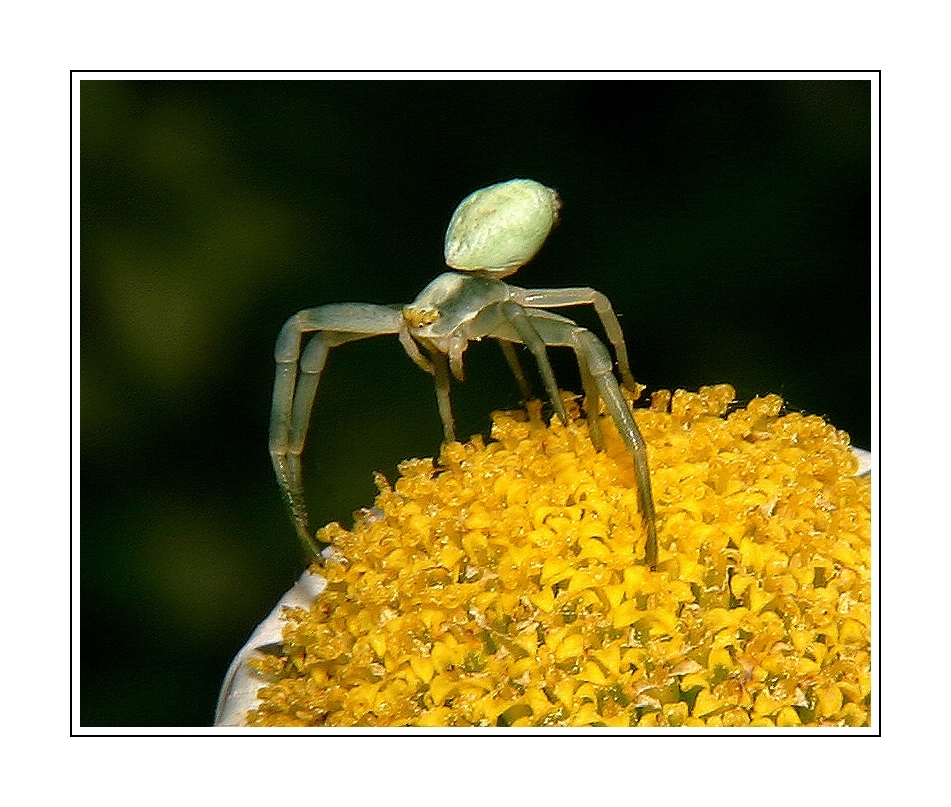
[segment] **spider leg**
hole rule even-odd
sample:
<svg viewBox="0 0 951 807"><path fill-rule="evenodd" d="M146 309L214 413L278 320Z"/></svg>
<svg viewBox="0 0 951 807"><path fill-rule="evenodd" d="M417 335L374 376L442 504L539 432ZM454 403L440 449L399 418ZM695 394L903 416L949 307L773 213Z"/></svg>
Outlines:
<svg viewBox="0 0 951 807"><path fill-rule="evenodd" d="M452 442L456 440L454 421L451 408L450 393L449 361L446 355L434 350L431 355L434 372L437 400L438 411L443 424L446 442Z"/></svg>
<svg viewBox="0 0 951 807"><path fill-rule="evenodd" d="M578 355L584 354L599 392L626 446L632 455L638 490L639 507L648 532L645 550L645 562L652 569L657 566L658 550L654 506L652 497L650 474L646 452L646 445L629 408L621 393L612 371L611 356L603 344L589 331L579 328L574 334Z"/></svg>
<svg viewBox="0 0 951 807"><path fill-rule="evenodd" d="M546 342L541 337L533 325L532 321L524 309L515 302L501 302L499 306L499 310L508 322L515 330L523 344L531 351L535 358L544 384L556 412L563 423L567 424L568 420L566 411L560 396L552 368L547 355Z"/></svg>
<svg viewBox="0 0 951 807"><path fill-rule="evenodd" d="M338 304L306 309L291 317L280 331L275 349L276 371L269 434L269 448L275 473L292 522L306 551L316 557L322 549L311 534L303 489L300 459L306 439L312 409L320 377L330 348L344 343L382 334L399 333L403 323L399 308L364 304ZM302 342L308 333L314 334L302 352Z"/></svg>
<svg viewBox="0 0 951 807"><path fill-rule="evenodd" d="M296 388L289 399L286 394L278 400L278 388L275 384L275 398L272 404L272 432L270 441L272 460L287 505L299 537L310 552L318 554L320 550L311 535L304 497L301 464L301 456L309 427L310 418L321 374L330 348L360 337L357 335L320 331L311 338L300 357ZM290 409L288 414L287 404L290 399Z"/></svg>
<svg viewBox="0 0 951 807"><path fill-rule="evenodd" d="M597 384L588 364L587 357L583 352L576 351L582 383L585 395L584 407L591 440L598 452L604 450L605 444L601 430L599 417L600 413L600 397L598 391Z"/></svg>
<svg viewBox="0 0 951 807"><path fill-rule="evenodd" d="M524 374L523 369L511 342L500 339L498 342L520 389L523 401L529 401L532 397L532 393L531 388Z"/></svg>
<svg viewBox="0 0 951 807"><path fill-rule="evenodd" d="M624 399L613 372L613 364L609 351L594 334L563 317L545 311L531 311L527 316L533 331L544 344L555 346L568 346L573 348L578 359L587 400L586 405L589 425L598 412L597 397L604 400L606 408L633 460L638 493L639 508L648 532L645 550L645 562L652 568L656 567L658 547L650 475L645 443L627 403ZM599 434L592 432L591 437L596 447L602 441Z"/></svg>
<svg viewBox="0 0 951 807"><path fill-rule="evenodd" d="M553 308L581 305L593 305L617 356L617 361L623 385L637 391L638 387L630 371L628 355L621 327L609 299L602 293L589 287L544 289L524 289L517 287L511 287L513 294L512 300L527 308Z"/></svg>

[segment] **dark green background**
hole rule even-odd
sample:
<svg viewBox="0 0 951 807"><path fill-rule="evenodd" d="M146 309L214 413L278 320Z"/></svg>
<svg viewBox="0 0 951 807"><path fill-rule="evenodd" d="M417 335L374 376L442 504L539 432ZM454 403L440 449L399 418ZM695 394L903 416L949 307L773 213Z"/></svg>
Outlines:
<svg viewBox="0 0 951 807"><path fill-rule="evenodd" d="M515 177L530 177L558 189L564 202L562 223L537 258L511 280L523 286L591 285L608 294L621 318L637 378L651 389L730 382L741 399L776 391L795 409L822 414L867 448L871 437L870 82L752 81L480 81L81 82L81 197L81 722L83 726L198 726L210 724L218 688L231 656L303 568L297 541L283 511L266 448L274 340L285 318L301 308L331 302L407 303L442 267L443 234L455 205L473 189ZM372 470L392 476L399 459L437 453L442 434L430 379L405 356L395 338L377 338L334 351L320 389L305 467L314 524L341 520L373 500ZM490 410L518 405L518 393L496 346L475 344L466 355L468 382L453 388L461 434L487 431ZM555 369L565 388L580 386L570 353L555 350ZM579 322L597 325L591 313L575 309Z"/></svg>

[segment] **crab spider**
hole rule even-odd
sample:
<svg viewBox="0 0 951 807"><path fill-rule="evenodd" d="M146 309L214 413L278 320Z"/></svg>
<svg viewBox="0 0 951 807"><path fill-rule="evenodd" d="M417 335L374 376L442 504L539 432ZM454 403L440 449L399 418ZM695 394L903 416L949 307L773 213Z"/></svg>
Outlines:
<svg viewBox="0 0 951 807"><path fill-rule="evenodd" d="M623 385L636 390L620 325L607 297L592 288L522 289L501 281L535 256L558 218L560 204L557 192L531 180L515 179L475 191L462 201L452 216L445 240L445 261L452 270L437 276L409 305L331 304L302 310L285 322L275 347L276 370L269 439L272 462L295 529L306 549L316 556L320 550L310 530L303 491L300 461L320 377L329 349L345 343L382 334L395 334L412 361L435 378L437 404L447 442L457 438L450 403L450 374L463 381L463 354L471 340L497 339L526 400L531 394L512 345L521 342L533 355L556 414L566 423L567 417L547 354L547 346L565 346L574 349L580 369L590 436L596 448L604 448L597 415L602 399L633 459L641 513L648 531L645 562L653 568L657 560L657 541L650 478L644 441L617 384L609 351L594 334L565 317L545 309L592 304L615 350Z"/></svg>

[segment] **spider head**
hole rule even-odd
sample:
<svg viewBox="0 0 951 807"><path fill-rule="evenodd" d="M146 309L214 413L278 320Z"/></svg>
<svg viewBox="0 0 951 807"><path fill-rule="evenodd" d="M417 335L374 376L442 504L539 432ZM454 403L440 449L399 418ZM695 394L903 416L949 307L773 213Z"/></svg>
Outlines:
<svg viewBox="0 0 951 807"><path fill-rule="evenodd" d="M494 278L502 278L514 272L534 257L557 221L561 204L557 192L532 180L514 179L475 191L463 200L453 214L446 236L444 253L447 265L457 270L481 274Z"/></svg>

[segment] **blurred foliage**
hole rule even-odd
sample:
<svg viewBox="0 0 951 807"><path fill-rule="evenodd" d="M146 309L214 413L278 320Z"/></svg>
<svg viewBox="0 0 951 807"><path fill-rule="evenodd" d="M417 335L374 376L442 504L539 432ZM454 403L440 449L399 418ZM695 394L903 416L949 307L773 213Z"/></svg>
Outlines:
<svg viewBox="0 0 951 807"><path fill-rule="evenodd" d="M790 409L822 414L868 448L871 430L871 288L870 87L868 82L758 81L303 81L82 81L80 90L81 200L81 721L84 726L197 726L210 724L218 687L232 655L301 569L301 556L281 503L266 448L274 337L287 316L304 307L339 301L408 302L442 267L442 237L453 208L470 190L513 177L531 177L560 190L564 220L537 258L512 281L528 287L590 285L608 294L622 319L636 377L652 389L730 382L743 400L767 391L783 395ZM373 500L372 470L393 477L398 460L436 453L442 436L430 379L411 363L394 339L380 338L342 347L332 354L321 386L305 466L314 524L341 520ZM496 346L476 344L466 354L468 382L453 388L461 434L487 431L490 410L519 405ZM566 389L580 386L570 353L555 350L555 370ZM597 328L591 312L572 310L581 323Z"/></svg>

